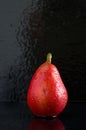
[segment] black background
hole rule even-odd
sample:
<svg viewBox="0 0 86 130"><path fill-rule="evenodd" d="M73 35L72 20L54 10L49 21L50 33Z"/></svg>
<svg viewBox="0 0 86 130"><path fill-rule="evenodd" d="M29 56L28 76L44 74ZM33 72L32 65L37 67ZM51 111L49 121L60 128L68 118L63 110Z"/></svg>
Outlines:
<svg viewBox="0 0 86 130"><path fill-rule="evenodd" d="M69 95L69 101L76 102L85 102L86 100L86 43L86 4L85 0L29 0L0 0L0 101L22 102L26 100L26 95L28 86L32 76L38 66L44 62L46 58L46 53L51 52L53 56L52 63L56 65L59 70L64 83L68 91Z"/></svg>
<svg viewBox="0 0 86 130"><path fill-rule="evenodd" d="M63 130L58 123L58 117L63 126L65 130L86 129L86 69L86 26L86 4L85 0L0 0L0 130L16 130L14 129L23 130L32 130L36 129L42 130L51 129L55 130L57 129ZM51 118L45 118L45 119L34 117L34 116L28 107L26 103L26 96L28 87L33 74L40 64L42 64L46 59L46 53L51 52L53 56L52 63L56 65L60 73L64 83L68 91L69 97L69 101L66 107L62 113L55 119ZM56 119L57 123L53 121Z"/></svg>

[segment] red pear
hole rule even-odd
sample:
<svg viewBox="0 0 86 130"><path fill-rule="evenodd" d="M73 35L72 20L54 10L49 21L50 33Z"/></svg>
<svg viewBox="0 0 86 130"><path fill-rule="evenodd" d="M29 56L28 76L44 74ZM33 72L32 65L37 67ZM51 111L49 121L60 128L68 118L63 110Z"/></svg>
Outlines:
<svg viewBox="0 0 86 130"><path fill-rule="evenodd" d="M42 65L41 64L34 74L30 83L30 86L28 87L27 98L27 103L29 107L33 113L34 115L39 116L48 117L46 116L52 117L50 116L54 117L59 115L57 114L60 114L64 109L67 103L68 99L68 94L66 89L62 80L59 72L57 68L54 64L51 63L52 54L48 52L47 59Z"/></svg>

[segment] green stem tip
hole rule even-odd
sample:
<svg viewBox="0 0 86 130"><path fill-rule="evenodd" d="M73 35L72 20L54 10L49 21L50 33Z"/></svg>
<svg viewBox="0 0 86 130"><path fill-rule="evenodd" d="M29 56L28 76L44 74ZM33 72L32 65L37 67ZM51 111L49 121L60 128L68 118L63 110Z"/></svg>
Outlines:
<svg viewBox="0 0 86 130"><path fill-rule="evenodd" d="M51 63L52 55L53 54L49 53L47 55L47 61Z"/></svg>

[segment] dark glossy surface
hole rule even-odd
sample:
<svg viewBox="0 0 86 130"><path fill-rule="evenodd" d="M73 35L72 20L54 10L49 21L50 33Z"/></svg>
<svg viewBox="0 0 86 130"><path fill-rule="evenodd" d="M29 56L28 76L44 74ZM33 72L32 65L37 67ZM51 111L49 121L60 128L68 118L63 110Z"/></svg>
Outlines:
<svg viewBox="0 0 86 130"><path fill-rule="evenodd" d="M46 58L46 54L50 51L53 55L52 63L53 63L57 66L59 70L65 85L69 93L69 100L76 101L86 101L86 1L84 0L41 0L0 0L0 101L15 101L20 102L25 100L26 96L27 89L30 82L32 76L34 72L40 64L44 62Z"/></svg>
<svg viewBox="0 0 86 130"><path fill-rule="evenodd" d="M65 0L67 1L61 0L0 0L0 101L21 102L25 100L26 96L27 89L31 79L33 73L36 69L45 59L47 52L51 51L53 55L53 63L57 66L60 71L62 77L69 94L69 101L86 101L86 0ZM40 128L37 124L33 125L34 122L38 122L36 118L33 123L34 117L27 107L25 103L0 103L0 130L27 130L34 129L43 128L44 130L52 128L54 130L57 128L59 123L53 124L49 121L47 122L46 120L42 122L40 118L39 122ZM65 130L79 130L86 129L86 103L69 103L63 113L58 117L62 123ZM30 125L30 124L32 124L32 129ZM51 123L53 125L50 127ZM42 123L45 122L45 125Z"/></svg>
<svg viewBox="0 0 86 130"><path fill-rule="evenodd" d="M67 107L65 109L58 117L59 118L49 119L43 119L34 117L33 115L28 108L26 104L27 103L0 103L0 130L35 130L50 130L51 127L52 129L53 130L57 130L58 127L58 130L79 130L86 129L86 103L68 103Z"/></svg>

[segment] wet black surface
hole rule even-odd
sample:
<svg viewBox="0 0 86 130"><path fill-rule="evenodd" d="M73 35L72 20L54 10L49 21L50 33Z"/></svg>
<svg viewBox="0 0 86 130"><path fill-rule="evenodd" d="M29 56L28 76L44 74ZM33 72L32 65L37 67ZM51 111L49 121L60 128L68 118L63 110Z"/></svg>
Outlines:
<svg viewBox="0 0 86 130"><path fill-rule="evenodd" d="M28 108L26 104L24 103L0 103L0 130L16 130L14 129L23 130L52 130L50 129L57 130L67 130L86 129L86 103L72 103L68 104L64 111L57 117L59 118L48 119L50 118L46 119L38 118L34 117L34 116Z"/></svg>
<svg viewBox="0 0 86 130"><path fill-rule="evenodd" d="M86 98L86 63L86 4L85 0L57 0L14 0L16 1L8 0L0 0L0 101L2 101L0 104L0 130L37 130L46 130L50 129L55 130L79 130L86 129L86 102L85 104ZM50 51L53 55L53 58L52 62L57 66L59 70L65 85L68 91L69 95L69 102L64 111L57 118L53 119L47 119L35 118L27 106L25 102L23 103L17 103L25 101L26 97L27 89L30 82L32 76L34 72L40 64L44 62L46 58L46 54ZM75 101L72 104L71 101ZM4 103L3 101L8 101Z"/></svg>
<svg viewBox="0 0 86 130"><path fill-rule="evenodd" d="M83 0L66 0L68 1L60 0L52 0L54 1L46 0L19 0L15 0L13 3L11 0L5 1L7 0L1 0L0 3L0 60L0 101L7 101L16 102L14 101L20 102L24 101L26 97L26 92L32 76L34 72L40 64L44 62L46 58L46 54L49 52L53 53L53 58L52 62L57 66L59 70L65 85L68 91L69 95L69 101L86 101L86 44L86 35L85 37L86 31L86 2Z"/></svg>

